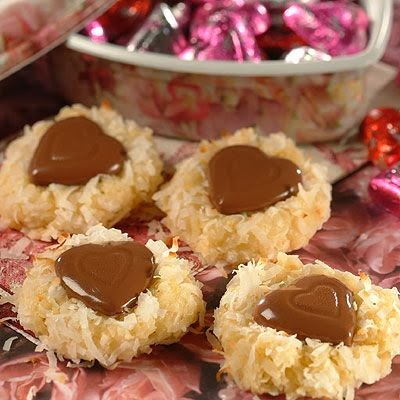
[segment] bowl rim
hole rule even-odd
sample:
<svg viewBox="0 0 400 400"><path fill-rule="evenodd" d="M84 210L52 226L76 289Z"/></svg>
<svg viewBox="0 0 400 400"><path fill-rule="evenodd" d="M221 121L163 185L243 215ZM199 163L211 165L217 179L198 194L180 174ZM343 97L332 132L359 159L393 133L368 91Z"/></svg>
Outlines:
<svg viewBox="0 0 400 400"><path fill-rule="evenodd" d="M220 61L192 61L182 60L170 55L142 52L130 52L121 46L107 43L93 43L89 38L79 34L74 34L70 36L66 43L67 48L104 59L125 64L165 71L193 74L235 76L286 76L333 73L363 69L377 62L382 56L389 38L392 24L392 0L363 0L362 3L372 24L368 45L365 50L354 55L334 57L329 61L306 61L296 64L278 60L263 61L256 63L252 62Z"/></svg>

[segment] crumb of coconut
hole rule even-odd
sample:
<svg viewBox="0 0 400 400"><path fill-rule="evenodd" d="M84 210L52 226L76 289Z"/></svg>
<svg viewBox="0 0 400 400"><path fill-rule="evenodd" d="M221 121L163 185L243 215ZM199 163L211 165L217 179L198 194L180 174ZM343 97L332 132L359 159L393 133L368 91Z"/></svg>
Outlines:
<svg viewBox="0 0 400 400"><path fill-rule="evenodd" d="M0 305L6 304L9 303L13 304L13 297L14 295L6 291L0 287Z"/></svg>
<svg viewBox="0 0 400 400"><path fill-rule="evenodd" d="M246 262L255 257L275 258L279 251L287 252L303 247L330 216L331 187L326 178L325 168L307 160L293 142L282 133L271 134L267 137L258 136L253 129L242 129L231 136L212 142L202 142L195 154L178 164L176 172L172 179L161 188L153 197L157 205L167 216L161 221L169 228L173 235L178 235L195 251L201 254L206 263L218 266ZM254 145L268 155L286 158L294 162L302 170L302 180L297 194L266 209L250 213L226 215L219 213L212 205L209 198L209 185L207 177L208 162L216 152L225 147L239 144Z"/></svg>
<svg viewBox="0 0 400 400"><path fill-rule="evenodd" d="M160 221L154 220L153 220L148 223L148 234L149 236L153 236L155 240L160 240L165 241L166 238L170 236L170 235L165 232L162 225Z"/></svg>
<svg viewBox="0 0 400 400"><path fill-rule="evenodd" d="M354 400L354 390L364 383L371 384L390 373L392 359L400 353L400 305L397 288L386 289L373 285L365 274L360 277L333 269L320 261L303 265L298 257L279 253L276 263L251 262L246 265L241 265L228 286L215 313L214 332L223 347L225 359L221 369L232 377L240 388L259 394L268 393L274 396L285 392L287 400L293 400L300 397L327 398L334 400ZM289 285L299 278L314 274L321 274L336 278L345 284L354 294L354 298L357 305L357 320L352 346L340 344L335 346L315 339L307 339L303 342L293 335L257 324L254 320L253 313L256 304L270 291Z"/></svg>
<svg viewBox="0 0 400 400"><path fill-rule="evenodd" d="M38 389L37 387L33 385L33 386L30 387L26 397L26 400L34 400L36 396Z"/></svg>
<svg viewBox="0 0 400 400"><path fill-rule="evenodd" d="M45 372L46 383L55 382L63 384L67 382L68 382L68 376L64 373L60 371L58 371L57 364L57 358L54 352L49 350L45 352L49 363L49 367L48 368Z"/></svg>
<svg viewBox="0 0 400 400"><path fill-rule="evenodd" d="M95 363L94 359L93 361L84 361L77 363L76 363L69 361L67 363L67 367L72 369L77 368L91 368Z"/></svg>
<svg viewBox="0 0 400 400"><path fill-rule="evenodd" d="M14 336L10 337L6 340L5 341L2 348L3 350L4 351L9 352L11 348L14 341L18 339L18 336Z"/></svg>
<svg viewBox="0 0 400 400"><path fill-rule="evenodd" d="M124 119L117 113L110 109L92 107L88 108L81 105L74 105L70 107L64 107L55 118L56 121L76 116L85 116L100 125L105 133L119 140L127 151L127 157L123 169L119 175L100 174L92 178L84 185L67 186L53 183L45 187L34 185L30 180L28 173L29 163L42 137L54 122L49 120L36 122L32 127L28 126L24 128L24 135L14 140L7 149L5 160L0 169L0 208L1 222L9 227L20 230L33 239L48 241L70 233L86 232L88 228L99 223L109 227L115 224L141 203L149 200L161 182L162 162L155 147L151 129L139 127L134 121Z"/></svg>
<svg viewBox="0 0 400 400"><path fill-rule="evenodd" d="M0 251L0 258L17 259L29 259L29 256L23 253L26 248L30 245L31 241L26 237L23 237L18 240L9 248L1 248Z"/></svg>

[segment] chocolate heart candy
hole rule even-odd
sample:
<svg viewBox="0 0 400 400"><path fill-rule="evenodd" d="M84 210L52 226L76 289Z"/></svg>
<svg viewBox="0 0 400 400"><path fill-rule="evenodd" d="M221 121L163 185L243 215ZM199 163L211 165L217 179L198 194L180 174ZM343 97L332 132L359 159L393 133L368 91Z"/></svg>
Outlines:
<svg viewBox="0 0 400 400"><path fill-rule="evenodd" d="M209 162L208 168L209 180L209 192L211 202L218 211L224 214L232 214L263 209L289 197L298 192L298 185L301 181L301 172L295 164L286 158L270 157L256 147L244 145L236 145L224 148L215 154Z"/></svg>
<svg viewBox="0 0 400 400"><path fill-rule="evenodd" d="M154 272L153 253L143 245L132 241L125 242L113 242L101 245L97 244L88 244L71 248L60 255L55 264L56 274L60 277L62 285L69 296L80 300L89 307L103 314L112 316L121 313L136 303L137 298L150 284Z"/></svg>
<svg viewBox="0 0 400 400"><path fill-rule="evenodd" d="M98 174L118 174L122 169L126 155L125 149L119 141L105 134L97 124L89 119L80 116L69 118L55 122L47 131L42 138L34 154L29 167L29 174L33 184L45 186L51 183L57 183L67 185L82 185Z"/></svg>
<svg viewBox="0 0 400 400"><path fill-rule="evenodd" d="M353 303L353 294L340 280L322 275L312 275L300 279L288 287L271 292L259 302L254 311L254 319L259 324L292 334L296 334L299 339L311 338L335 344L343 343L349 347L352 343L356 320L356 314Z"/></svg>

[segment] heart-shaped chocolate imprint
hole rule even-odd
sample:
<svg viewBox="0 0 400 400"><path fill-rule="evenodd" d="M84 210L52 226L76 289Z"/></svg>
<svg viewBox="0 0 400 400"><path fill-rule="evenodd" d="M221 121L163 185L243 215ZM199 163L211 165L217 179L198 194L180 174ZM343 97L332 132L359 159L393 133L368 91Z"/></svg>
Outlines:
<svg viewBox="0 0 400 400"><path fill-rule="evenodd" d="M146 290L152 279L154 270L153 253L143 245L132 241L125 242L113 242L106 244L88 244L71 248L60 255L55 264L56 274L61 278L61 283L69 297L74 297L82 301L89 307L103 314L112 316L123 312L134 305L140 293Z"/></svg>
<svg viewBox="0 0 400 400"><path fill-rule="evenodd" d="M264 152L253 146L243 145L237 145L224 148L216 153L209 162L208 167L209 189L210 201L221 214L232 214L263 209L298 193L298 185L301 181L301 171L293 162L287 159L267 156Z"/></svg>
<svg viewBox="0 0 400 400"><path fill-rule="evenodd" d="M258 304L254 312L254 319L258 324L286 332L291 335L296 334L299 339L311 338L334 344L338 344L342 342L346 345L351 346L356 322L356 313L353 303L353 294L340 280L322 275L311 275L300 279L289 286L269 293Z"/></svg>
<svg viewBox="0 0 400 400"><path fill-rule="evenodd" d="M41 139L30 163L29 174L32 182L37 185L45 186L51 183L57 183L67 185L79 185L84 184L97 174L118 174L122 169L126 156L126 152L122 144L114 138L104 133L102 129L92 120L79 116L56 121L46 132Z"/></svg>

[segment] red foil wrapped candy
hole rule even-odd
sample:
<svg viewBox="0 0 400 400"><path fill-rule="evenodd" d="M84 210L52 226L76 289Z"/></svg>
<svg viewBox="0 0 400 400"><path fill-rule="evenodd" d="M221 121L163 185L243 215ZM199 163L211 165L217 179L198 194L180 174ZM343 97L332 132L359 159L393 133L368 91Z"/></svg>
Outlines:
<svg viewBox="0 0 400 400"><path fill-rule="evenodd" d="M132 33L140 27L146 17L150 12L156 0L119 0L104 14L99 17L95 20L90 22L84 29L85 33L95 42L106 42L113 41L118 38L118 37L127 33Z"/></svg>
<svg viewBox="0 0 400 400"><path fill-rule="evenodd" d="M257 42L260 48L264 50L268 56L268 58L277 59L281 58L284 54L295 48L306 46L306 42L299 36L294 32L287 28L283 26L281 27L272 27L265 33L257 37Z"/></svg>
<svg viewBox="0 0 400 400"><path fill-rule="evenodd" d="M378 108L370 111L365 118L361 126L361 132L364 143L367 145L369 153L369 158L372 162L381 166L392 166L400 161L400 111L393 108Z"/></svg>

